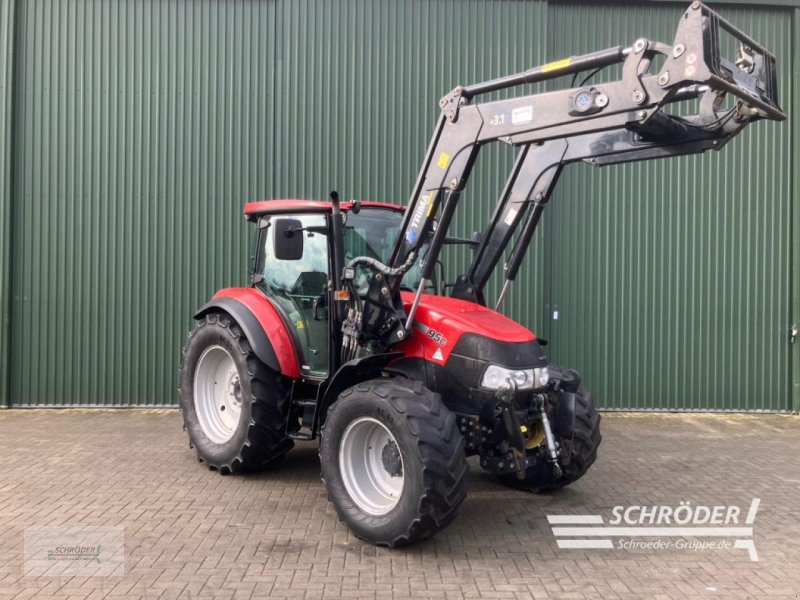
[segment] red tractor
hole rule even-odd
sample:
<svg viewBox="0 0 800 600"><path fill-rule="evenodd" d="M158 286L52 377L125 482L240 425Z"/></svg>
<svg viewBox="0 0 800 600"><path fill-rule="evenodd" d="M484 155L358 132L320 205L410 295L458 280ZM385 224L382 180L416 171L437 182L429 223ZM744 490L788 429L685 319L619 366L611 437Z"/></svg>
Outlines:
<svg viewBox="0 0 800 600"><path fill-rule="evenodd" d="M496 311L516 275L563 165L583 160L596 166L696 153L721 147L755 119L785 119L777 103L775 59L767 50L697 1L683 14L673 45L639 39L629 48L616 47L543 65L511 76L453 90L440 100L441 113L407 208L376 202L340 202L335 192L328 201L276 200L246 204L244 216L258 228L251 286L221 290L194 315L197 322L184 349L180 377L181 403L185 427L200 459L223 474L277 465L297 440L320 439L321 476L339 516L358 537L380 545L396 546L428 538L451 522L467 493L468 456L478 456L481 466L509 484L537 490L554 490L577 481L595 461L601 437L595 401L574 371L550 364L534 333ZM517 159L487 227L471 239L452 237L447 232L479 150L492 141L518 147ZM482 94L572 74L570 89L478 103L474 100ZM436 269L443 247L456 243L473 249L470 266L446 287ZM505 283L494 309L486 307L485 285L503 258ZM622 64L620 80L588 83L601 68ZM690 105L680 116L666 111L675 102ZM721 57L722 48L733 49L732 61ZM657 56L663 61L659 71L652 67ZM591 73L574 86L578 73Z"/></svg>

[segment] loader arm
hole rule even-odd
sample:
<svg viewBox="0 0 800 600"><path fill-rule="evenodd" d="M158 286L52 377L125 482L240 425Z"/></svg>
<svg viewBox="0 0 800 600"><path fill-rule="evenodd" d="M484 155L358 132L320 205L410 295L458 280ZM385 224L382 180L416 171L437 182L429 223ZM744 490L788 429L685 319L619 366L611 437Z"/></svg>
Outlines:
<svg viewBox="0 0 800 600"><path fill-rule="evenodd" d="M763 47L700 2L693 2L684 14L671 45L640 38L630 48L616 47L545 64L510 76L464 87L458 86L440 100L441 113L409 201L404 220L388 265L370 265L375 270L365 302L352 307L342 327L347 341L380 352L408 336L422 292L431 281L451 221L481 147L497 141L519 148L518 156L468 269L457 279L452 296L485 305L484 286L517 232L516 241L505 265L505 285L497 305L516 276L546 204L564 166L581 160L597 166L699 153L722 147L749 123L761 119L785 120L777 101L775 58ZM484 94L614 65L622 64L622 75L619 80L481 103L474 100ZM405 313L399 294L404 272L420 256L423 262L422 280L410 310ZM670 105L697 99L695 114L680 117L665 112ZM738 46L736 57L721 57L722 37ZM352 276L355 259L343 271L344 286ZM659 72L651 69L657 55L665 56Z"/></svg>

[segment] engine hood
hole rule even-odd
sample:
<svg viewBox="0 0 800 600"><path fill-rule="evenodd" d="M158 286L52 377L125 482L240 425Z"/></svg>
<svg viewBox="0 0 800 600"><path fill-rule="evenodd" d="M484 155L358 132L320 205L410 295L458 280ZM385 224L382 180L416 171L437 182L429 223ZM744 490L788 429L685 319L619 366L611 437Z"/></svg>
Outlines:
<svg viewBox="0 0 800 600"><path fill-rule="evenodd" d="M446 364L452 353L460 354L502 363L528 361L532 358L531 351L535 349L537 356L542 352L533 332L512 320L493 310L474 303L442 296L423 294L413 323L414 337L408 340L408 348L403 349L408 353L412 345L420 344L417 350L425 359L442 365ZM402 300L407 313L410 309L415 294L409 292L402 292ZM499 352L504 356L490 356ZM506 357L509 353L516 356Z"/></svg>
<svg viewBox="0 0 800 600"><path fill-rule="evenodd" d="M458 413L469 414L481 414L490 420L496 404L495 392L481 388L480 383L485 369L491 364L523 369L547 366L548 360L535 336L530 330L491 309L466 301L432 295L422 295L412 328L413 334L392 348L405 355L394 364L395 369L411 371L417 377L423 376L429 388L441 394L448 408ZM403 292L402 299L407 313L415 295Z"/></svg>

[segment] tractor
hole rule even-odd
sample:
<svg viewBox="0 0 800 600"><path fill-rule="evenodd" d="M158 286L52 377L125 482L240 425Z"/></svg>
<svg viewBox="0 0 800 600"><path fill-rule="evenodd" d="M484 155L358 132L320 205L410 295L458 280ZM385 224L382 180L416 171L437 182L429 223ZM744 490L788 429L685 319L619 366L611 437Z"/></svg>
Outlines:
<svg viewBox="0 0 800 600"><path fill-rule="evenodd" d="M222 289L193 315L196 322L184 348L180 370L181 409L190 444L201 461L223 474L275 468L298 440L318 440L322 479L339 518L361 539L391 548L427 539L451 523L466 496L470 455L503 483L535 491L555 491L580 479L596 460L601 437L598 407L576 371L549 363L541 338L500 312L564 165L581 161L597 166L717 151L753 121L786 119L777 102L775 58L761 45L700 2L693 2L682 15L672 45L641 38L628 47L618 46L541 65L513 75L453 89L439 101L440 115L406 208L382 202L342 201L334 191L327 200L271 200L246 203L243 216L254 225L255 247L248 287ZM514 146L516 159L488 224L470 238L452 236L449 229L479 151L490 142ZM448 245L462 245L471 259L466 269L446 284L439 259ZM478 101L482 95L572 75L572 84L542 92ZM502 260L502 290L490 307L486 285ZM593 83L600 70L618 64L619 79Z"/></svg>

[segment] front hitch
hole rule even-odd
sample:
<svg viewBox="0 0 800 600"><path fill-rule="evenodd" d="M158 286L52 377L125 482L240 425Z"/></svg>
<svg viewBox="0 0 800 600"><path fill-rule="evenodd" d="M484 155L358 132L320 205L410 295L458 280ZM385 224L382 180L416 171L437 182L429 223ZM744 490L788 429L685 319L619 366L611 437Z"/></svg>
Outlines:
<svg viewBox="0 0 800 600"><path fill-rule="evenodd" d="M517 477L522 480L525 476L526 466L526 443L520 423L513 404L513 399L518 388L512 379L508 379L506 385L499 388L496 393L497 402L495 410L496 416L501 417L508 436L508 451L506 455L507 462L512 463Z"/></svg>
<svg viewBox="0 0 800 600"><path fill-rule="evenodd" d="M561 463L562 457L567 464L569 460L569 440L565 449L556 439L556 432L561 435L572 431L573 427L569 423L570 419L574 419L574 393L565 390L580 387L580 377L573 371L567 371L556 367L554 370L555 378L548 389L557 392L560 396L559 403L552 417L547 414L550 407L550 393L531 393L526 418L521 415L519 409L520 398L516 384L510 379L495 392L494 427L493 441L489 445L495 445L496 450L483 456L481 463L485 469L504 474L515 474L518 479L525 480L530 460L538 460L528 456L526 432L530 426L527 422L536 418L541 424L544 441L540 456L549 463L552 474L555 479L561 478L564 472Z"/></svg>
<svg viewBox="0 0 800 600"><path fill-rule="evenodd" d="M558 462L558 451L547 414L545 407L545 396L539 393L534 400L537 409L538 409L544 432L548 455L548 459L552 466L553 476L557 479L562 476L562 470Z"/></svg>
<svg viewBox="0 0 800 600"><path fill-rule="evenodd" d="M505 385L498 389L495 396L497 400L495 411L496 418L502 418L503 424L507 434L508 450L505 455L509 470L513 471L520 480L525 479L527 466L526 441L523 433L524 429L519 420L513 401L517 391L517 386L510 378ZM548 461L551 465L554 478L560 478L563 473L558 461L559 455L559 449L546 410L547 394L537 394L532 398L531 409L538 414L542 424L546 444ZM497 467L504 470L505 464L499 463Z"/></svg>

